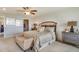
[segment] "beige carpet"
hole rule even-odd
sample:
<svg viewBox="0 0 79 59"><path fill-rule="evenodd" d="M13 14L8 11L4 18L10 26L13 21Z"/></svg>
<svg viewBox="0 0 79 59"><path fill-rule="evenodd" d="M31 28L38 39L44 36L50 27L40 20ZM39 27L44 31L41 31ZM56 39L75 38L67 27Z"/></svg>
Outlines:
<svg viewBox="0 0 79 59"><path fill-rule="evenodd" d="M76 47L71 45L66 44L59 42L54 42L56 43L52 44L51 45L46 47L41 50L41 52L79 52L79 48Z"/></svg>
<svg viewBox="0 0 79 59"><path fill-rule="evenodd" d="M16 44L14 39L12 38L8 38L10 39L0 39L0 52L21 52L22 51Z"/></svg>
<svg viewBox="0 0 79 59"><path fill-rule="evenodd" d="M78 52L79 50L79 48L77 48L73 46L65 44L58 42L56 42L52 44L51 45L46 47L41 50L41 52ZM0 39L0 52L24 52L16 45L15 40L14 38L11 38L7 39Z"/></svg>

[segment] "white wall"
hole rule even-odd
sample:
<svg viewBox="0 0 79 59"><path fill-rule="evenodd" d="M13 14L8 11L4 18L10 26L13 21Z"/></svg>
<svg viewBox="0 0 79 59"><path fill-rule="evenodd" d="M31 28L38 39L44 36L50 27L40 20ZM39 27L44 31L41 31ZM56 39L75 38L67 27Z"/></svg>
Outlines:
<svg viewBox="0 0 79 59"><path fill-rule="evenodd" d="M41 22L48 20L55 21L59 24L57 24L57 29L58 39L61 40L62 40L62 32L66 26L67 22L72 20L79 21L79 8L67 8L67 9L55 12L50 11L52 12L51 13L42 15L32 19L30 22L31 22L31 24L36 22L40 23L38 22ZM47 10L46 9L46 11L47 11Z"/></svg>

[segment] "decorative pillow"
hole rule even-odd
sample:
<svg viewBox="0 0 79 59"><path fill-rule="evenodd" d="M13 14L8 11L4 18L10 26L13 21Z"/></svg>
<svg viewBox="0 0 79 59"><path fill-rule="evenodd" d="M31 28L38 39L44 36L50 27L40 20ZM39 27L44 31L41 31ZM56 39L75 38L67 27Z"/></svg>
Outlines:
<svg viewBox="0 0 79 59"><path fill-rule="evenodd" d="M40 27L38 30L38 32L43 32L45 28L46 27Z"/></svg>
<svg viewBox="0 0 79 59"><path fill-rule="evenodd" d="M45 30L46 31L54 32L55 28L53 27L46 27Z"/></svg>

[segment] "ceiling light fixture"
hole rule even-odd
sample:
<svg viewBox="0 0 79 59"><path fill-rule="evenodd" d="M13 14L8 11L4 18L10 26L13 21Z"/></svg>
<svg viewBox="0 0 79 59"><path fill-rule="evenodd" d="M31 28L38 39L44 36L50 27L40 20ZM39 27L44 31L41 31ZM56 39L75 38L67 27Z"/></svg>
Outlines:
<svg viewBox="0 0 79 59"><path fill-rule="evenodd" d="M29 11L25 11L24 14L26 15L30 15L30 12Z"/></svg>
<svg viewBox="0 0 79 59"><path fill-rule="evenodd" d="M3 11L6 11L6 8L2 8Z"/></svg>

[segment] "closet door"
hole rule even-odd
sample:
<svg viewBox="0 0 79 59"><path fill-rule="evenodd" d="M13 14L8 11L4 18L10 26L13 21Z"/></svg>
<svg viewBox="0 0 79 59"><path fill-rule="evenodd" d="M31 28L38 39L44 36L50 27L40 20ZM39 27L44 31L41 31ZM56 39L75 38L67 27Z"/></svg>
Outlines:
<svg viewBox="0 0 79 59"><path fill-rule="evenodd" d="M6 17L5 21L4 30L4 37L11 37L15 35L16 31L16 23L15 18L10 17Z"/></svg>
<svg viewBox="0 0 79 59"><path fill-rule="evenodd" d="M21 19L17 20L19 19L16 19L16 33L24 32L23 31L23 20Z"/></svg>

